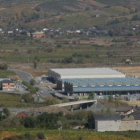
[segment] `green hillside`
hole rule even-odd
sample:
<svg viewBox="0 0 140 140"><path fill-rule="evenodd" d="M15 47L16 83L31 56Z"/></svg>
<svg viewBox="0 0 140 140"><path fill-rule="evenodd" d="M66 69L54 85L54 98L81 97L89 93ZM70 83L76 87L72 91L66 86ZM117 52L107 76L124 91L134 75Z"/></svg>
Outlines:
<svg viewBox="0 0 140 140"><path fill-rule="evenodd" d="M95 1L109 5L123 4L124 3L130 2L130 0L95 0Z"/></svg>
<svg viewBox="0 0 140 140"><path fill-rule="evenodd" d="M54 0L50 0L41 4L34 8L37 10L48 11L62 12L66 12L67 13L76 11L82 9L82 7L80 7L80 4L82 3L75 1L77 0L70 0L72 1L68 0L60 0L62 1ZM86 5L85 3L84 5Z"/></svg>
<svg viewBox="0 0 140 140"><path fill-rule="evenodd" d="M90 27L98 25L99 26L105 26L107 22L115 18L122 18L131 16L133 14L137 14L139 11L140 2L138 0L134 1L126 0L118 0L120 1L112 0L107 0L109 1L103 0L85 0L87 1L81 0L28 0L7 0L3 1L1 0L0 11L0 17L1 27L6 27L11 28L15 27L32 28L41 28L45 26L50 27L71 28L71 27L82 28ZM100 15L97 18L96 15Z"/></svg>

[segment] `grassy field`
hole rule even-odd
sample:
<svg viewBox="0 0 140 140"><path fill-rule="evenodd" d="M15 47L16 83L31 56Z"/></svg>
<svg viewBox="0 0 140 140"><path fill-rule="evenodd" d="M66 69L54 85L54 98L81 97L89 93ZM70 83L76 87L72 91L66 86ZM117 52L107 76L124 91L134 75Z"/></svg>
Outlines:
<svg viewBox="0 0 140 140"><path fill-rule="evenodd" d="M25 62L23 63L29 62L33 62L35 57L39 57L40 62L61 62L64 58L68 57L72 57L74 62L77 63L78 60L82 59L83 64L84 63L105 63L103 64L109 63L113 64L114 63L124 63L126 59L133 57L133 61L135 62L139 62L140 58L139 53L139 46L135 47L134 46L136 45L132 38L125 39L125 41L119 42L113 42L113 40L121 40L120 37L113 37L115 38L107 37L100 37L94 38L94 40L90 37L83 39L84 38L79 39L80 37L81 36L65 38L63 36L61 37L52 39L46 38L47 43L44 43L40 41L30 40L32 39L25 38L24 42L24 44L22 40L15 40L9 39L9 42L7 42L8 38L6 40L2 41L1 42L0 46L1 50L0 53L0 57L1 61L12 62ZM78 44L73 44L72 45L71 40L78 40L81 42ZM132 40L132 46L126 46L127 40ZM60 43L59 42L57 43L57 40L62 40L62 38L64 42ZM61 46L59 49L56 44L61 44ZM51 44L47 42L51 41ZM66 45L65 41L68 42ZM12 41L12 46L11 44Z"/></svg>
<svg viewBox="0 0 140 140"><path fill-rule="evenodd" d="M14 129L9 129L0 133L0 138L2 138L7 135L8 136L10 136L11 133L11 136L22 134L29 133L27 134L35 135L39 132L43 132L48 140L95 140L127 140L138 140L140 135L139 136L139 132L122 132L124 133L118 132L114 132L100 133L89 130L85 131L87 130L56 130L33 129L28 129L20 128L16 129L12 128Z"/></svg>
<svg viewBox="0 0 140 140"><path fill-rule="evenodd" d="M118 1L114 0L106 0L108 1L102 0L95 0L98 2L110 5L114 5L119 4L123 2L127 2L131 0L116 0Z"/></svg>
<svg viewBox="0 0 140 140"><path fill-rule="evenodd" d="M0 94L0 106L3 107L31 107L36 106L36 104L28 103L26 103L22 102L22 96L13 94L1 93Z"/></svg>
<svg viewBox="0 0 140 140"><path fill-rule="evenodd" d="M7 78L12 76L16 76L17 75L13 72L8 70L0 70L0 78Z"/></svg>

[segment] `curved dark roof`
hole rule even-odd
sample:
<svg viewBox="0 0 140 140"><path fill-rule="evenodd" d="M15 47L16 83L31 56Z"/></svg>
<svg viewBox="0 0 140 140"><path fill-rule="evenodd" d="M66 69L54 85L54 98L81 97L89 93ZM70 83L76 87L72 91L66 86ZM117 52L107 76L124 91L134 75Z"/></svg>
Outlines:
<svg viewBox="0 0 140 140"><path fill-rule="evenodd" d="M93 117L95 120L102 120L100 121L105 120L121 120L121 119L120 115L116 114L94 114Z"/></svg>
<svg viewBox="0 0 140 140"><path fill-rule="evenodd" d="M13 81L9 80L4 80L0 81L2 83L15 83Z"/></svg>

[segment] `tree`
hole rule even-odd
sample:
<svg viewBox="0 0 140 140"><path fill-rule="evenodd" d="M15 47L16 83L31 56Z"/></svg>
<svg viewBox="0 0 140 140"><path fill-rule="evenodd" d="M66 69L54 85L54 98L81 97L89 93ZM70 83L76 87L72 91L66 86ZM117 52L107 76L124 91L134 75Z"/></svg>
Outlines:
<svg viewBox="0 0 140 140"><path fill-rule="evenodd" d="M56 46L57 48L61 48L63 46L61 44L57 44Z"/></svg>
<svg viewBox="0 0 140 140"><path fill-rule="evenodd" d="M35 80L33 79L30 80L30 85L34 86L33 85L35 84Z"/></svg>
<svg viewBox="0 0 140 140"><path fill-rule="evenodd" d="M21 124L22 124L27 128L34 128L36 125L36 119L32 117L27 117L21 120Z"/></svg>
<svg viewBox="0 0 140 140"><path fill-rule="evenodd" d="M39 62L40 60L36 55L34 58L34 62L35 61Z"/></svg>
<svg viewBox="0 0 140 140"><path fill-rule="evenodd" d="M33 65L34 69L38 68L37 67L37 62L35 61L34 60Z"/></svg>
<svg viewBox="0 0 140 140"><path fill-rule="evenodd" d="M61 61L64 63L72 63L73 62L73 58L71 57L66 57Z"/></svg>
<svg viewBox="0 0 140 140"><path fill-rule="evenodd" d="M51 105L58 104L58 100L56 98L50 97L46 99L46 103L47 105Z"/></svg>
<svg viewBox="0 0 140 140"><path fill-rule="evenodd" d="M57 123L59 119L60 115L61 114L49 113L46 112L42 114L37 117L37 119L38 127L42 128L55 129L59 128L59 125Z"/></svg>
<svg viewBox="0 0 140 140"><path fill-rule="evenodd" d="M3 63L4 64L0 64L0 70L7 70L8 69L8 65Z"/></svg>
<svg viewBox="0 0 140 140"><path fill-rule="evenodd" d="M111 112L110 108L107 108L106 113L110 114Z"/></svg>
<svg viewBox="0 0 140 140"><path fill-rule="evenodd" d="M131 20L134 21L139 20L140 19L140 15L134 15Z"/></svg>
<svg viewBox="0 0 140 140"><path fill-rule="evenodd" d="M40 132L38 134L37 132L37 137L40 139L45 139L45 137L44 133Z"/></svg>
<svg viewBox="0 0 140 140"><path fill-rule="evenodd" d="M95 93L91 92L89 95L88 99L94 99L95 97Z"/></svg>
<svg viewBox="0 0 140 140"><path fill-rule="evenodd" d="M10 116L10 112L7 108L3 108L3 111L2 111L6 118Z"/></svg>
<svg viewBox="0 0 140 140"><path fill-rule="evenodd" d="M114 101L113 100L113 96L111 95L109 95L108 100L110 102Z"/></svg>
<svg viewBox="0 0 140 140"><path fill-rule="evenodd" d="M64 103L68 102L68 99L64 97L62 99L63 104Z"/></svg>
<svg viewBox="0 0 140 140"><path fill-rule="evenodd" d="M24 94L22 97L22 98L25 102L26 103L32 103L34 99L33 98L31 94Z"/></svg>
<svg viewBox="0 0 140 140"><path fill-rule="evenodd" d="M0 121L4 119L5 119L10 116L10 112L7 108L3 108L2 112L1 110L0 113Z"/></svg>

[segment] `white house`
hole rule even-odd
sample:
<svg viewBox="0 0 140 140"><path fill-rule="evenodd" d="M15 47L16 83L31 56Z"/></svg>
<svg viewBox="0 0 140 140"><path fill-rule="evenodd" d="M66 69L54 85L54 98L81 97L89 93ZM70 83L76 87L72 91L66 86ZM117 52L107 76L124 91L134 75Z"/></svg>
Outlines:
<svg viewBox="0 0 140 140"><path fill-rule="evenodd" d="M101 132L110 131L130 131L128 130L136 131L140 131L140 112L134 112L131 114L121 116L118 114L103 114L93 115L93 119L92 123L94 127L95 131Z"/></svg>
<svg viewBox="0 0 140 140"><path fill-rule="evenodd" d="M119 131L119 127L121 123L121 119L120 115L116 114L95 114L97 115L93 115L93 116L95 131L103 132L106 131Z"/></svg>

